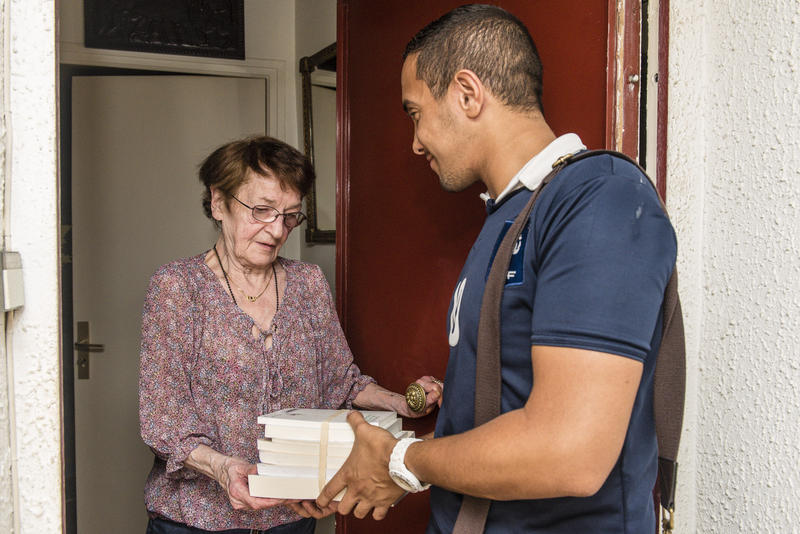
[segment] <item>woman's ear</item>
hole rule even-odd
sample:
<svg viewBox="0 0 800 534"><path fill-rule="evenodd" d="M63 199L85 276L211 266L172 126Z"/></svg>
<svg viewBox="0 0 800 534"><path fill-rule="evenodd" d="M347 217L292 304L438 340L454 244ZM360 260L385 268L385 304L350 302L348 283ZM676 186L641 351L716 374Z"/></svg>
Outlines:
<svg viewBox="0 0 800 534"><path fill-rule="evenodd" d="M485 104L486 92L482 82L473 71L466 69L462 69L455 74L451 86L456 92L458 99L458 105L469 119L473 119L479 116Z"/></svg>
<svg viewBox="0 0 800 534"><path fill-rule="evenodd" d="M212 217L218 221L222 221L223 215L227 210L225 195L216 187L210 187L211 196L210 201Z"/></svg>

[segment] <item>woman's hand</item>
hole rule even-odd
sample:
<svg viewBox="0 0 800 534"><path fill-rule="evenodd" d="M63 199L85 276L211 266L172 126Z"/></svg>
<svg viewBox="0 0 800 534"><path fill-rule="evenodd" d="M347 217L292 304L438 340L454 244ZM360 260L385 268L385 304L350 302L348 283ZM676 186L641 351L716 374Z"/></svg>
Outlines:
<svg viewBox="0 0 800 534"><path fill-rule="evenodd" d="M403 401L401 409L397 410L399 414L405 417L416 418L427 415L432 412L435 406L441 407L443 391L443 383L432 376L426 375L414 381L422 386L426 394L426 401L425 408L420 412L413 412L409 407L403 395Z"/></svg>
<svg viewBox="0 0 800 534"><path fill-rule="evenodd" d="M257 474L257 466L240 458L227 456L220 465L215 478L226 492L232 507L236 510L256 510L269 508L287 503L287 500L256 497L250 496L248 481L248 474Z"/></svg>
<svg viewBox="0 0 800 534"><path fill-rule="evenodd" d="M217 481L226 492L232 507L236 510L255 510L264 509L293 502L288 500L254 497L250 496L248 480L248 474L257 474L257 466L248 462L242 458L224 455L205 445L200 445L189 454L185 462L187 466Z"/></svg>
<svg viewBox="0 0 800 534"><path fill-rule="evenodd" d="M412 412L408 405L404 394L392 392L374 383L370 384L356 396L352 404L358 408L370 410L387 410L396 412L403 417L418 418L430 414L436 406L441 404L442 392L442 383L431 376L424 376L415 381L422 386L426 393L426 406L421 412Z"/></svg>

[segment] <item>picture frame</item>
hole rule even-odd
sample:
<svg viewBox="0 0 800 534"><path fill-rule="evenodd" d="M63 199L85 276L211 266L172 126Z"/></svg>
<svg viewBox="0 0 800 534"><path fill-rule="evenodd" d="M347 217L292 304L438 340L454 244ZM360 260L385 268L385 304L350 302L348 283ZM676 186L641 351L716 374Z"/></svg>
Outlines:
<svg viewBox="0 0 800 534"><path fill-rule="evenodd" d="M167 2L160 0L84 0L85 47L129 51L184 55L245 60L244 28L244 0L172 0Z"/></svg>
<svg viewBox="0 0 800 534"><path fill-rule="evenodd" d="M302 79L302 103L304 152L314 166L315 162L314 151L314 124L312 90L312 73L319 69L333 74L333 90L335 88L336 54L337 47L335 42L314 54L300 59L299 64L299 69ZM310 244L335 243L336 237L336 229L322 229L318 226L317 185L312 183L312 187L306 198L307 221L306 234L306 243ZM331 87L330 82L326 83L314 83L313 85ZM323 79L330 79L332 76L322 76Z"/></svg>

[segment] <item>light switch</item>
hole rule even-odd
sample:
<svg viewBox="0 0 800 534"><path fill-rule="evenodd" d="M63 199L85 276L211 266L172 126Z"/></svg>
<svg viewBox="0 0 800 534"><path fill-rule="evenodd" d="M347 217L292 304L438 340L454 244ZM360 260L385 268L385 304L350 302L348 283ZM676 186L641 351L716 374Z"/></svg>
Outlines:
<svg viewBox="0 0 800 534"><path fill-rule="evenodd" d="M24 306L23 274L20 254L18 252L2 251L0 254L0 267L2 270L2 297L3 311L10 311L18 308Z"/></svg>

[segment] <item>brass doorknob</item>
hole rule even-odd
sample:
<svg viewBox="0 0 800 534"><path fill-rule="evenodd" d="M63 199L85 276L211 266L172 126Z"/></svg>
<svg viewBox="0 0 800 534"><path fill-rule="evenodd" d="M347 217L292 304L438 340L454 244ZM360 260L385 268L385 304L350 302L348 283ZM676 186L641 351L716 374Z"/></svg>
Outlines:
<svg viewBox="0 0 800 534"><path fill-rule="evenodd" d="M409 384L405 392L405 396L408 407L415 413L420 413L424 411L426 404L426 393L423 387L419 383L416 382Z"/></svg>

